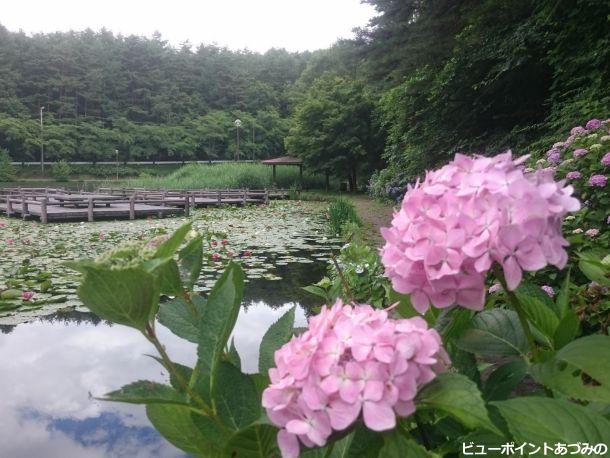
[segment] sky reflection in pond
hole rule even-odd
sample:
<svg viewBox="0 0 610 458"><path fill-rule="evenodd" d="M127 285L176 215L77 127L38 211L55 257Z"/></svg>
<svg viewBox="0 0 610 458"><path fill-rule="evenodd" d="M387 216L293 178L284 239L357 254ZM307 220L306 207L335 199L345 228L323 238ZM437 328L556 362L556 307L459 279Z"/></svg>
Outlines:
<svg viewBox="0 0 610 458"><path fill-rule="evenodd" d="M0 398L0 455L15 458L43 457L47 458L134 457L180 457L185 455L162 439L149 423L142 406L97 401L90 396L98 396L139 379L167 381L167 375L159 364L144 354L154 354L152 346L135 330L122 326L108 324L87 313L72 312L64 315L51 315L29 323L0 327L0 389L3 394ZM297 305L296 326L306 325L306 308L314 303L299 287L320 278L325 270L324 263L318 262L313 264L291 264L281 266L283 281L273 281L262 279L251 280L246 287L246 297L235 328L235 345L241 357L243 369L248 372L257 371L258 347L265 330L291 307ZM192 365L197 357L194 345L175 336L160 325L157 333L175 362Z"/></svg>

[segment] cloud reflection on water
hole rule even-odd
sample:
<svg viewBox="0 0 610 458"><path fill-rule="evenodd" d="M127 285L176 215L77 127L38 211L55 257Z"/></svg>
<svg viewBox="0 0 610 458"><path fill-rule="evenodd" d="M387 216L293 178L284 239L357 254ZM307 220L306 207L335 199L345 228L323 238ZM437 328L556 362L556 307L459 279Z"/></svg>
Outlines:
<svg viewBox="0 0 610 458"><path fill-rule="evenodd" d="M2 369L0 376L0 457L29 458L33 457L58 458L158 457L171 458L185 455L161 438L148 421L142 406L97 401L89 396L99 396L139 379L146 379L167 382L167 375L158 363L145 355L154 353L152 346L135 330L122 326L84 322L41 320L16 326L10 334L0 334L0 362ZM294 304L290 303L272 309L261 301L253 301L240 312L234 334L236 347L241 357L243 371L257 372L259 343L267 328ZM160 325L157 333L175 362L193 365L196 358L196 347L191 343L178 338ZM305 312L297 305L296 326L306 325Z"/></svg>

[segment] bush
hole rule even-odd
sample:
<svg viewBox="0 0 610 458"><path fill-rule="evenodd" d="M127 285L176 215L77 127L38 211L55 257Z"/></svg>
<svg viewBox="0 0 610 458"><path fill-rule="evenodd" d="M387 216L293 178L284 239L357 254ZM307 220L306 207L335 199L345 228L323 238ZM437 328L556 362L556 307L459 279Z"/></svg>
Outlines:
<svg viewBox="0 0 610 458"><path fill-rule="evenodd" d="M570 243L572 254L568 261L572 282L574 305L581 319L585 333L607 332L610 325L610 290L603 277L591 283L591 273L608 271L608 258L605 258L610 248L610 233L608 224L610 220L610 200L607 189L607 181L610 169L610 120L606 121L590 120L585 127L580 126L574 127L568 137L563 141L557 142L539 159L534 158L530 164L530 168L545 168L556 174L556 179L564 179L575 188L574 194L583 204L581 210L565 218L563 226L565 237ZM552 269L545 269L536 274L536 281L558 291L560 287L560 279ZM602 265L594 259L603 259Z"/></svg>
<svg viewBox="0 0 610 458"><path fill-rule="evenodd" d="M10 182L15 180L16 176L16 172L15 167L11 164L12 160L8 152L4 149L0 148L0 182Z"/></svg>
<svg viewBox="0 0 610 458"><path fill-rule="evenodd" d="M328 215L327 213L330 228L333 234L341 234L344 224L348 222L353 222L360 225L360 220L353 204L347 199L340 197L331 202L328 208Z"/></svg>
<svg viewBox="0 0 610 458"><path fill-rule="evenodd" d="M70 164L65 160L61 160L56 163L52 166L51 172L52 176L58 181L64 182L68 180L70 175L72 171Z"/></svg>

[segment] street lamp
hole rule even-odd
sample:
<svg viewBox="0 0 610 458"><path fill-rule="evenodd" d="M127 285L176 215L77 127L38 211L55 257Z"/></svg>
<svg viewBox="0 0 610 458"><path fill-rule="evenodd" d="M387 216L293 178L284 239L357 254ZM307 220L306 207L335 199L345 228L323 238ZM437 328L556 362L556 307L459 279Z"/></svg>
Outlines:
<svg viewBox="0 0 610 458"><path fill-rule="evenodd" d="M43 106L41 107L40 108L40 136L41 158L41 168L42 174L44 177L44 153L43 132L43 110L46 108Z"/></svg>
<svg viewBox="0 0 610 458"><path fill-rule="evenodd" d="M243 122L239 119L236 119L234 122L235 128L236 126L236 146L237 144L236 151L236 160L239 160L239 128L241 127L242 123Z"/></svg>

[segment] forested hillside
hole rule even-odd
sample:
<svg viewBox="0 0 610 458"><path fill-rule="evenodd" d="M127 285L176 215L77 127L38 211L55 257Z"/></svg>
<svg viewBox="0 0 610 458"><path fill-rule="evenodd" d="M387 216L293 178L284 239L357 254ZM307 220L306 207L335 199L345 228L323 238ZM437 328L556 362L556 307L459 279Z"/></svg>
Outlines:
<svg viewBox="0 0 610 458"><path fill-rule="evenodd" d="M39 158L39 108L44 105L44 134L46 155L48 159L97 160L113 157L115 149L119 149L122 159L181 159L234 158L236 137L234 120L238 118L243 122L240 134L241 151L247 158L281 154L288 127L287 118L291 110L287 91L303 70L310 56L272 49L262 55L246 51L236 52L215 46L201 46L194 50L188 43L175 50L158 35L152 38L116 36L106 30L98 33L90 31L29 36L0 29L0 146L6 147L17 161Z"/></svg>
<svg viewBox="0 0 610 458"><path fill-rule="evenodd" d="M363 0L376 8L378 15L351 40L342 40L329 49L299 54L276 49L260 54L208 46L172 48L160 38L123 37L102 31L29 36L0 29L0 142L17 160L37 158L39 144L38 109L45 105L45 143L49 158L102 159L118 148L124 159L154 158L233 158L236 149L234 119L242 119L242 152L249 157L266 157L287 152L303 157L310 169L329 172L363 184L375 169L373 189L380 194L390 187L401 187L425 168L439 164L456 151L492 153L509 147L521 152L540 152L573 126L610 115L610 6L607 0Z"/></svg>

